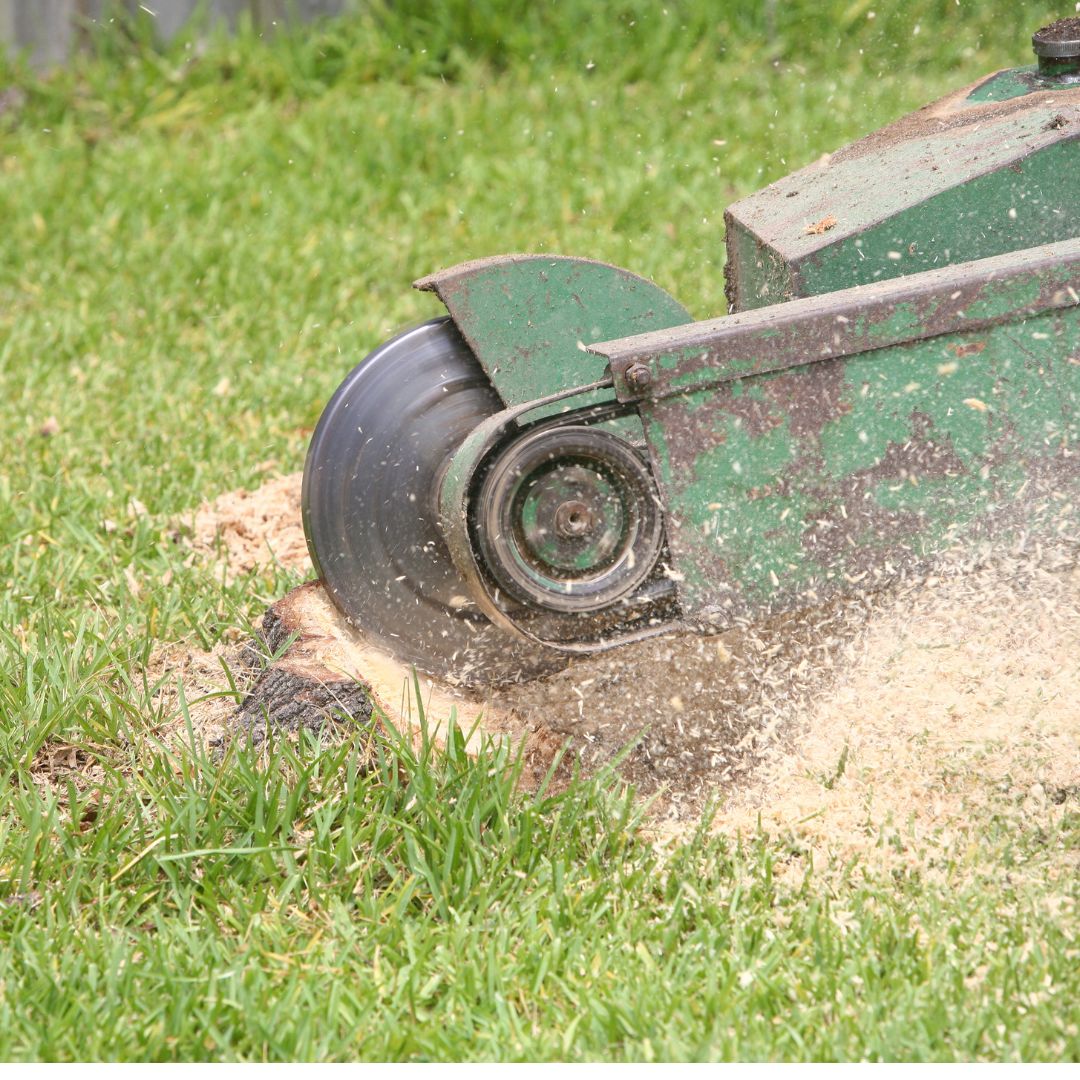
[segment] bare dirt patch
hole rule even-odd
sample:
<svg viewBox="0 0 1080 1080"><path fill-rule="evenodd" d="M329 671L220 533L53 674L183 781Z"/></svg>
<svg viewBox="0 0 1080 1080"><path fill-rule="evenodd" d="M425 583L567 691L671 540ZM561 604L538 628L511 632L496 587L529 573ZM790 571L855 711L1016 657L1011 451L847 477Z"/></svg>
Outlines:
<svg viewBox="0 0 1080 1080"><path fill-rule="evenodd" d="M767 833L789 837L802 853L824 864L857 857L890 865L930 862L996 814L1046 827L1080 804L1080 573L1072 563L1000 554L974 572L952 572L886 593L731 630L715 637L674 635L577 661L554 676L480 696L423 679L422 692L456 710L463 724L483 714L486 729L531 739L551 752L565 742L587 769L610 761L632 744L619 768L643 791L660 795L657 809L676 834L696 818L706 795L720 799L716 828L731 834ZM229 494L199 508L192 542L198 556L238 574L275 561L299 569L307 560L299 514L299 475L276 478L257 492ZM235 698L204 698L224 683L219 655L188 652L175 670L186 689L194 722L222 735L235 723ZM376 674L382 693L408 704L407 674L391 665ZM235 647L221 653L229 664L241 659Z"/></svg>

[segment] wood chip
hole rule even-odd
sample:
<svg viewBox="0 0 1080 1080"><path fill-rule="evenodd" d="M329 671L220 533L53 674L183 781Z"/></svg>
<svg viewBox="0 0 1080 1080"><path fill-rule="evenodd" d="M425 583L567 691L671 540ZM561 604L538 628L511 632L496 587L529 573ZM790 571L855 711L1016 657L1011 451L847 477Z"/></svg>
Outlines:
<svg viewBox="0 0 1080 1080"><path fill-rule="evenodd" d="M821 235L833 229L837 224L837 219L832 215L828 215L817 222L805 226L804 231L804 235Z"/></svg>

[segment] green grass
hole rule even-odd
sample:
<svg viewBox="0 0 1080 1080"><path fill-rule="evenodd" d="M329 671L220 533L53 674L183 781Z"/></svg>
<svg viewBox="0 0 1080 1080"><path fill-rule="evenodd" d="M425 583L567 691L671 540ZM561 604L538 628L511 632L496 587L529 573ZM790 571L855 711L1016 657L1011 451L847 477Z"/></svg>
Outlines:
<svg viewBox="0 0 1080 1080"><path fill-rule="evenodd" d="M9 775L3 840L15 893L0 909L7 946L0 956L0 1049L5 1057L236 1058L686 1058L1033 1057L1065 1053L1075 979L1075 940L1046 917L1036 894L949 868L969 883L956 892L909 879L883 886L852 873L822 889L810 873L799 888L779 884L775 871L798 854L755 841L739 848L701 839L662 855L639 838L639 808L600 784L581 782L560 795L516 796L513 761L490 746L475 762L465 756L460 736L445 754L356 735L338 747L279 742L262 758L236 746L222 763L198 747L175 754L139 739L129 775L109 766L98 797L69 794L69 811Z"/></svg>
<svg viewBox="0 0 1080 1080"><path fill-rule="evenodd" d="M235 744L225 757L161 740L162 710L140 673L155 643L184 639L205 647L249 625L291 582L273 570L226 587L187 561L169 522L210 495L299 467L317 414L349 366L400 324L435 313L432 299L409 291L412 278L472 256L519 249L584 253L654 277L702 317L722 311L722 210L732 199L993 68L1027 61L1026 34L1059 12L1028 3L913 3L870 20L868 3L694 5L623 0L599 20L573 4L402 3L297 35L152 49L140 24L99 37L96 56L44 79L10 63L0 81L21 88L23 103L0 117L0 673L0 1058L1078 1058L1076 882L1060 876L1063 857L1080 843L1076 814L1048 836L1005 816L984 822L977 845L927 874L882 878L861 867L817 867L783 840L698 838L661 854L641 829L641 808L608 777L536 797L513 793L514 762L491 746L476 760L356 734L343 743L281 742L264 751ZM78 783L42 783L41 757L59 747L75 747Z"/></svg>

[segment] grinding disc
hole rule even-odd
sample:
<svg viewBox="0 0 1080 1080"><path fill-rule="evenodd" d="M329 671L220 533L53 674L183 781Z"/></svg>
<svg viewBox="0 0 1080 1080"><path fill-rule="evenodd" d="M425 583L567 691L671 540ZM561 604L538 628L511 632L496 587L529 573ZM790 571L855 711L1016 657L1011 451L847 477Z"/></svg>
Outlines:
<svg viewBox="0 0 1080 1080"><path fill-rule="evenodd" d="M328 403L314 432L304 471L302 501L303 521L311 558L333 602L368 639L421 670L476 685L520 680L557 666L557 654L517 640L491 625L475 606L453 564L436 523L436 489L443 464L476 425L504 406L451 320L443 317L412 328L380 346L349 374Z"/></svg>

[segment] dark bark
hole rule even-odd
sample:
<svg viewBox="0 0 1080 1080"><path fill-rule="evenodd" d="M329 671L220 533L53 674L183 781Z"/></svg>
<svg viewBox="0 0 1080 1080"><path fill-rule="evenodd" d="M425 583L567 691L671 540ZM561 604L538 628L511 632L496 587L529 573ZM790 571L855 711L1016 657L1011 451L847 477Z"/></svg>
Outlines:
<svg viewBox="0 0 1080 1080"><path fill-rule="evenodd" d="M360 679L344 677L325 657L325 643L332 637L334 628L323 624L321 607L311 602L319 588L318 583L309 583L292 591L265 611L261 631L244 650L256 673L248 692L233 717L235 724L249 731L256 742L262 741L270 729L292 732L302 729L318 731L329 725L368 725L372 719L372 697L369 687Z"/></svg>

